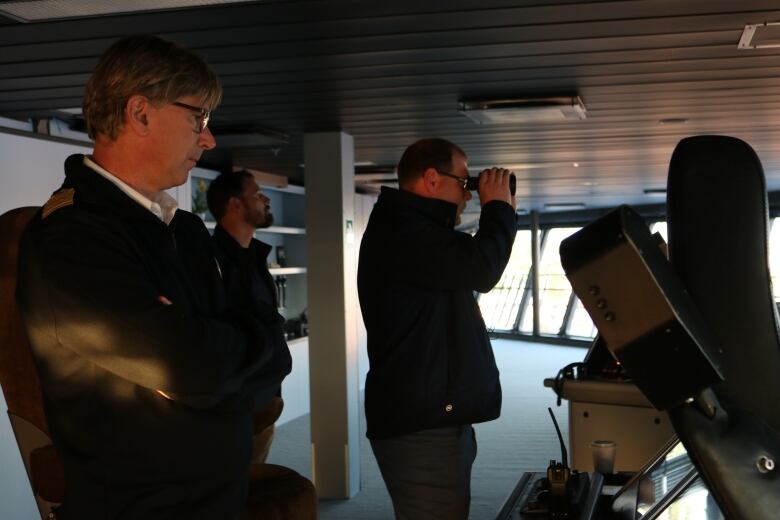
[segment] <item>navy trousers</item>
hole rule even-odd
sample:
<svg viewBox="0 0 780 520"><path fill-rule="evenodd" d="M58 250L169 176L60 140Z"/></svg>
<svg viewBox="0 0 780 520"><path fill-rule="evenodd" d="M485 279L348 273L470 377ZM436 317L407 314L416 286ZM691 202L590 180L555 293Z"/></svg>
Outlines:
<svg viewBox="0 0 780 520"><path fill-rule="evenodd" d="M371 446L393 503L396 520L415 520L438 519L454 520L467 519L469 514L471 469L477 453L477 446L474 431L471 425L425 430L393 438L371 440Z"/></svg>

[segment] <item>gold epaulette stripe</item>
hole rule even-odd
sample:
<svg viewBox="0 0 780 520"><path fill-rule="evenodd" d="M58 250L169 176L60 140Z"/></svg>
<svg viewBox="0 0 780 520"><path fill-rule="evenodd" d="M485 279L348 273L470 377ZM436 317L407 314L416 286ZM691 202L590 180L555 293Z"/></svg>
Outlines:
<svg viewBox="0 0 780 520"><path fill-rule="evenodd" d="M74 201L75 190L72 188L67 188L55 192L45 204L42 211L42 218L46 218L55 211L63 207L73 205Z"/></svg>

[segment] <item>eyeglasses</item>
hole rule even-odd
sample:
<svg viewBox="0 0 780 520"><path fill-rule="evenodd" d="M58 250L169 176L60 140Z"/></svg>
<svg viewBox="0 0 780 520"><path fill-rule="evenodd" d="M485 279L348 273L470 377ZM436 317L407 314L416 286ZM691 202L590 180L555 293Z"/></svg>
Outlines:
<svg viewBox="0 0 780 520"><path fill-rule="evenodd" d="M190 110L197 113L196 120L197 125L196 126L195 132L199 134L203 132L207 126L209 121L210 115L210 111L204 108L200 107L193 106L182 102L175 101L170 104L177 106Z"/></svg>
<svg viewBox="0 0 780 520"><path fill-rule="evenodd" d="M455 175L449 172L442 171L437 169L436 171L440 174L451 178L457 180L459 184L461 184L463 190L467 190L467 186L469 178L468 176L462 177Z"/></svg>

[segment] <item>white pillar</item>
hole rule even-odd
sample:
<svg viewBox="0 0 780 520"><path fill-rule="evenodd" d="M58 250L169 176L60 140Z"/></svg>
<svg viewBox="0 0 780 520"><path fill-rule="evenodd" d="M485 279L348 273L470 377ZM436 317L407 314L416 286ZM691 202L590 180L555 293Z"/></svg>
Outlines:
<svg viewBox="0 0 780 520"><path fill-rule="evenodd" d="M358 304L356 284L354 194L354 148L352 136L339 132L305 134L304 147L306 200L307 260L312 457L314 483L320 498L352 498L360 489L357 323Z"/></svg>

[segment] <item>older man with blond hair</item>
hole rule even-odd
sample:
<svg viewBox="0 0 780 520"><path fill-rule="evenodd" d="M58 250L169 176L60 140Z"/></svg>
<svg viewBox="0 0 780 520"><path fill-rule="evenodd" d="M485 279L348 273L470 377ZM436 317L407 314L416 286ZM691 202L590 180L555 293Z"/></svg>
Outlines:
<svg viewBox="0 0 780 520"><path fill-rule="evenodd" d="M65 499L56 516L61 519L238 519L247 500L248 470L252 445L252 412L267 404L254 391L257 374L277 385L290 370L289 360L266 370L272 353L264 340L263 326L250 313L228 307L209 235L200 219L179 209L165 190L183 184L203 152L216 146L208 127L209 115L222 98L218 78L200 57L178 45L152 36L129 36L113 44L101 57L85 89L83 112L95 147L91 155L73 155L65 161L65 181L30 223L21 244L17 297L42 379L48 424L65 469Z"/></svg>

